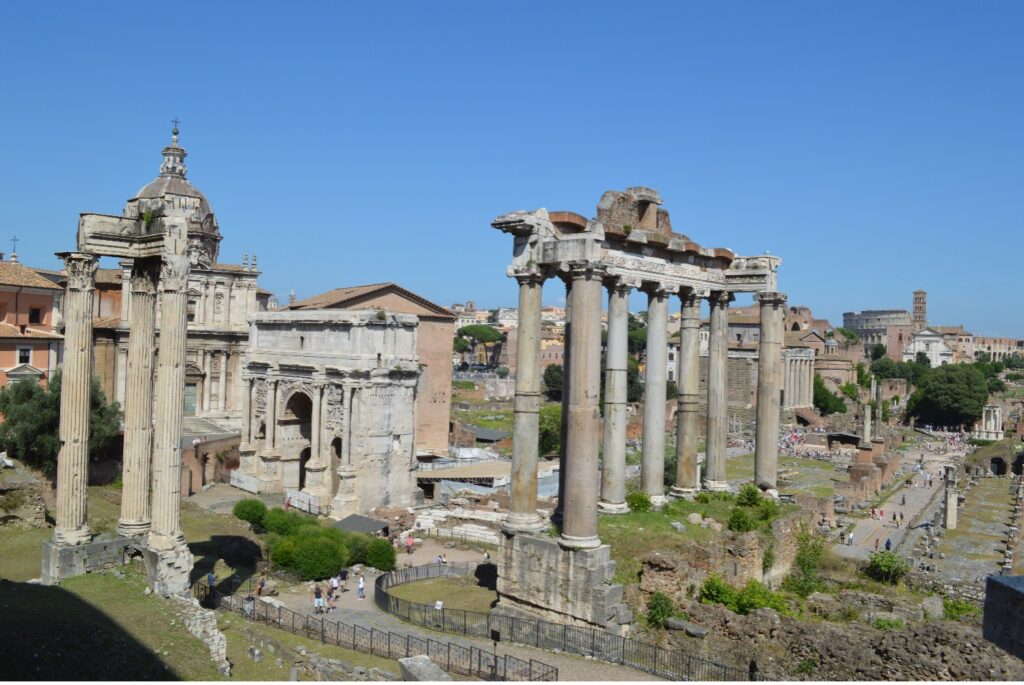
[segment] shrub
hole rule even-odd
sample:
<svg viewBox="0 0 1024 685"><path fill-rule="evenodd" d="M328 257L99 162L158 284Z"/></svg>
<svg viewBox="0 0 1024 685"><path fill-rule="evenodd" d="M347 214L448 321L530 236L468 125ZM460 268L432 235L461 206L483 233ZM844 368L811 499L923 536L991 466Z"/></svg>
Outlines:
<svg viewBox="0 0 1024 685"><path fill-rule="evenodd" d="M737 496L737 503L741 506L752 507L758 506L763 498L761 491L755 484L747 482L743 485Z"/></svg>
<svg viewBox="0 0 1024 685"><path fill-rule="evenodd" d="M287 512L280 508L274 508L268 510L263 518L263 527L270 532L282 535L290 535L297 532L304 521L302 516L296 512L292 511Z"/></svg>
<svg viewBox="0 0 1024 685"><path fill-rule="evenodd" d="M732 509L727 523L729 530L736 532L747 532L756 529L756 522L749 512L745 508L736 506Z"/></svg>
<svg viewBox="0 0 1024 685"><path fill-rule="evenodd" d="M646 493L637 491L636 492L627 493L626 500L628 506L631 511L640 512L646 512L651 510L652 506L650 498Z"/></svg>
<svg viewBox="0 0 1024 685"><path fill-rule="evenodd" d="M982 614L981 608L967 601L963 600L944 598L943 603L944 617L948 620L957 621L964 617L972 617Z"/></svg>
<svg viewBox="0 0 1024 685"><path fill-rule="evenodd" d="M909 565L903 558L890 551L871 553L865 572L868 576L876 580L894 584L900 581L909 571Z"/></svg>
<svg viewBox="0 0 1024 685"><path fill-rule="evenodd" d="M787 610L786 602L780 594L773 592L763 584L751 579L736 596L736 613L745 614L757 609L769 608L782 612Z"/></svg>
<svg viewBox="0 0 1024 685"><path fill-rule="evenodd" d="M877 618L872 625L877 629L883 631L888 631L902 629L905 625L903 620L897 619Z"/></svg>
<svg viewBox="0 0 1024 685"><path fill-rule="evenodd" d="M510 371L508 367L503 366L496 369L496 374L498 377L503 379L509 377Z"/></svg>
<svg viewBox="0 0 1024 685"><path fill-rule="evenodd" d="M769 497L766 497L761 499L758 510L758 516L763 521L771 521L779 516L781 509L778 503L773 499Z"/></svg>
<svg viewBox="0 0 1024 685"><path fill-rule="evenodd" d="M818 664L811 658L804 658L797 665L794 672L801 675L811 675L817 668Z"/></svg>
<svg viewBox="0 0 1024 685"><path fill-rule="evenodd" d="M388 540L380 538L374 538L369 540L366 546L366 564L381 571L387 572L393 570L396 565L396 553L394 547Z"/></svg>
<svg viewBox="0 0 1024 685"><path fill-rule="evenodd" d="M699 598L702 603L707 604L720 604L732 610L736 611L737 592L733 587L729 585L717 575L711 574L704 582L701 586Z"/></svg>
<svg viewBox="0 0 1024 685"><path fill-rule="evenodd" d="M822 584L819 578L820 563L824 548L824 540L805 528L798 533L797 540L797 551L794 562L795 569L786 579L783 585L785 589L793 592L801 597L806 597L822 588Z"/></svg>
<svg viewBox="0 0 1024 685"><path fill-rule="evenodd" d="M263 521L267 511L265 504L260 499L241 499L236 503L233 509L233 515L237 518L247 522L255 526L263 526Z"/></svg>
<svg viewBox="0 0 1024 685"><path fill-rule="evenodd" d="M648 601L647 607L646 618L649 626L663 627L667 624L668 619L672 617L676 610L675 604L668 596L661 592L654 592Z"/></svg>
<svg viewBox="0 0 1024 685"><path fill-rule="evenodd" d="M345 547L325 537L319 536L302 537L295 543L292 564L292 568L299 573L304 580L322 579L333 575L346 565L348 560L348 552Z"/></svg>
<svg viewBox="0 0 1024 685"><path fill-rule="evenodd" d="M771 569L775 562L775 550L774 541L770 541L764 551L762 562L762 573L767 574Z"/></svg>
<svg viewBox="0 0 1024 685"><path fill-rule="evenodd" d="M285 569L292 569L294 565L294 559L296 544L293 539L282 537L276 537L271 539L270 546L270 558L273 563Z"/></svg>
<svg viewBox="0 0 1024 685"><path fill-rule="evenodd" d="M345 542L349 551L351 564L367 564L367 547L370 540L369 536L362 534L350 534L345 537Z"/></svg>

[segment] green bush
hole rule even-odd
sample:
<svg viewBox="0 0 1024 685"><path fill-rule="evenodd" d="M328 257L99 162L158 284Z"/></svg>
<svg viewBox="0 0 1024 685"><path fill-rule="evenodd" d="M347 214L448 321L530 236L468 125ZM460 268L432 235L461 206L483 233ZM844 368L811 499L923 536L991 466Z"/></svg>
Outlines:
<svg viewBox="0 0 1024 685"><path fill-rule="evenodd" d="M762 566L762 574L768 574L775 563L775 550L774 541L769 541L769 542L763 553Z"/></svg>
<svg viewBox="0 0 1024 685"><path fill-rule="evenodd" d="M868 576L876 580L894 584L899 582L910 571L909 566L905 559L890 551L871 553L865 572Z"/></svg>
<svg viewBox="0 0 1024 685"><path fill-rule="evenodd" d="M739 506L732 509L727 523L729 530L736 532L746 532L754 530L758 525L747 509Z"/></svg>
<svg viewBox="0 0 1024 685"><path fill-rule="evenodd" d="M294 511L285 511L280 508L274 508L268 510L263 518L263 527L270 532L285 536L296 533L301 526L306 521L305 517Z"/></svg>
<svg viewBox="0 0 1024 685"><path fill-rule="evenodd" d="M260 499L241 499L236 503L233 509L233 515L237 518L247 522L255 526L262 526L264 518L267 512L265 504Z"/></svg>
<svg viewBox="0 0 1024 685"><path fill-rule="evenodd" d="M720 604L730 609L735 611L737 604L737 591L718 576L712 573L704 582L701 586L699 598L702 604Z"/></svg>
<svg viewBox="0 0 1024 685"><path fill-rule="evenodd" d="M380 538L372 538L366 546L366 565L377 569L381 571L388 572L394 569L396 565L396 553L394 547L388 540Z"/></svg>
<svg viewBox="0 0 1024 685"><path fill-rule="evenodd" d="M947 598L943 598L943 603L944 617L948 620L957 621L964 617L971 617L980 615L982 612L981 608L967 601Z"/></svg>
<svg viewBox="0 0 1024 685"><path fill-rule="evenodd" d="M903 620L899 619L893 619L879 618L874 621L873 626L877 629L883 631L888 631L902 629L905 625Z"/></svg>
<svg viewBox="0 0 1024 685"><path fill-rule="evenodd" d="M636 512L646 512L651 510L652 504L649 496L643 492L635 491L627 494L626 498L626 502L630 510Z"/></svg>
<svg viewBox="0 0 1024 685"><path fill-rule="evenodd" d="M781 512L781 509L778 503L770 497L766 497L761 499L758 510L758 516L760 520L770 522L779 516Z"/></svg>
<svg viewBox="0 0 1024 685"><path fill-rule="evenodd" d="M349 551L351 564L367 564L367 555L368 545L371 539L368 535L360 534L350 534L346 536L345 542Z"/></svg>
<svg viewBox="0 0 1024 685"><path fill-rule="evenodd" d="M276 565L286 569L292 569L294 565L296 542L294 539L274 536L271 540L269 547L271 561Z"/></svg>
<svg viewBox="0 0 1024 685"><path fill-rule="evenodd" d="M773 592L765 585L755 580L750 580L736 596L736 613L746 614L757 609L770 608L780 612L786 611L788 607L784 599L780 594Z"/></svg>
<svg viewBox="0 0 1024 685"><path fill-rule="evenodd" d="M824 547L824 539L805 528L798 533L797 540L797 551L794 563L795 568L783 583L783 588L805 598L823 587L819 577L820 562Z"/></svg>
<svg viewBox="0 0 1024 685"><path fill-rule="evenodd" d="M752 483L748 482L743 485L737 496L737 503L742 506L751 507L757 506L763 498L762 494L759 488Z"/></svg>
<svg viewBox="0 0 1024 685"><path fill-rule="evenodd" d="M812 658L804 658L797 665L794 672L801 675L811 675L817 668L818 664Z"/></svg>
<svg viewBox="0 0 1024 685"><path fill-rule="evenodd" d="M348 561L348 552L346 548L325 536L307 536L301 538L295 543L292 563L293 569L299 573L303 580L317 580L329 577L338 572Z"/></svg>
<svg viewBox="0 0 1024 685"><path fill-rule="evenodd" d="M676 610L674 602L666 594L659 592L653 593L648 601L647 608L646 617L648 625L659 627L663 627L667 624L668 619L672 617Z"/></svg>

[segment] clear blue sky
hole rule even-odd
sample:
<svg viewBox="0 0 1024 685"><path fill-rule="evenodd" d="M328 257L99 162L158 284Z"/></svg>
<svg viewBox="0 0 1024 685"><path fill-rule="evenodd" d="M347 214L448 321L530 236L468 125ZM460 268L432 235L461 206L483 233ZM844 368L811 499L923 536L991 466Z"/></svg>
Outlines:
<svg viewBox="0 0 1024 685"><path fill-rule="evenodd" d="M300 298L337 286L393 280L443 305L474 298L480 306L515 305L515 284L504 276L512 241L488 227L494 215L521 208L571 209L591 217L602 191L643 184L660 189L676 228L702 244L783 256L780 288L839 325L843 310L910 307L912 289L927 288L931 323L963 323L977 333L1024 337L1019 263L1024 252L1024 2L923 2L671 2L145 3L4 3L0 9L0 250L16 232L23 262L56 268L55 251L72 249L78 212L120 213L125 201L156 174L172 117L179 116L191 181L208 195L224 234L222 262L257 252L264 286L284 297L293 287Z"/></svg>

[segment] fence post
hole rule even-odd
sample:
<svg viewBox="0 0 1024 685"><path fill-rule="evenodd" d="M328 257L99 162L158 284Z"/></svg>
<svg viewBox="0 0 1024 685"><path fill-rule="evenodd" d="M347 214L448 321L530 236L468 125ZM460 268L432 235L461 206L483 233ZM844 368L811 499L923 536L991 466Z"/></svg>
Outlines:
<svg viewBox="0 0 1024 685"><path fill-rule="evenodd" d="M322 644L326 643L325 642L325 619L322 617L320 621L320 639Z"/></svg>
<svg viewBox="0 0 1024 685"><path fill-rule="evenodd" d="M451 648L452 644L449 640L448 642L447 655L447 669L445 670L450 670L451 668Z"/></svg>

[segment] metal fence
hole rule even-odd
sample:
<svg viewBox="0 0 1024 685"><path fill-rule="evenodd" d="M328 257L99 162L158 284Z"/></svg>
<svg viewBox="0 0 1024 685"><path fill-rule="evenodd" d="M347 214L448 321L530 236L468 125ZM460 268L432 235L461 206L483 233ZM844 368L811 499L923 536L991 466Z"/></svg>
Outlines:
<svg viewBox="0 0 1024 685"><path fill-rule="evenodd" d="M443 632L451 632L490 640L511 642L547 650L559 651L602 660L673 680L710 681L739 681L760 679L755 671L728 665L677 650L671 650L597 629L523 618L493 615L489 613L441 608L412 602L390 595L388 589L405 583L447 576L477 575L479 567L492 566L481 572L493 575L496 571L491 564L468 563L432 564L406 568L379 576L375 584L375 602L380 609L413 624Z"/></svg>
<svg viewBox="0 0 1024 685"><path fill-rule="evenodd" d="M425 654L445 671L483 680L502 681L558 681L558 669L542 662L533 660L526 661L507 654L501 655L476 647L374 629L296 612L281 606L273 606L250 595L225 595L201 582L193 586L193 593L203 606L238 613L248 620L264 623L320 642L390 659L398 659Z"/></svg>

